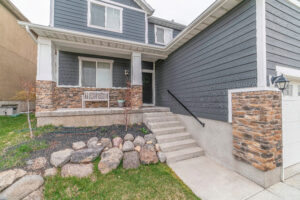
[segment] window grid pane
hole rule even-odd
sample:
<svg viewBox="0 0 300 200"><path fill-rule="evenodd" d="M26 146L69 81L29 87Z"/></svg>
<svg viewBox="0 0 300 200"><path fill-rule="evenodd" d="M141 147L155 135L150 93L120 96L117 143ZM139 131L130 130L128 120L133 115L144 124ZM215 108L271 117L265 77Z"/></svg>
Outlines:
<svg viewBox="0 0 300 200"><path fill-rule="evenodd" d="M105 28L105 7L103 6L91 3L91 24L94 25L99 26Z"/></svg>
<svg viewBox="0 0 300 200"><path fill-rule="evenodd" d="M157 38L157 42L160 43L165 43L164 36L164 29L160 28L157 28L156 34Z"/></svg>
<svg viewBox="0 0 300 200"><path fill-rule="evenodd" d="M97 62L97 84L97 88L110 88L111 86L111 78L112 80L111 73L110 65L109 63L105 63Z"/></svg>
<svg viewBox="0 0 300 200"><path fill-rule="evenodd" d="M283 91L284 96L293 96L293 85L289 84L287 88Z"/></svg>
<svg viewBox="0 0 300 200"><path fill-rule="evenodd" d="M120 10L112 8L107 7L107 28L118 31L120 31Z"/></svg>
<svg viewBox="0 0 300 200"><path fill-rule="evenodd" d="M85 87L96 87L96 62L84 61L82 63L82 86Z"/></svg>

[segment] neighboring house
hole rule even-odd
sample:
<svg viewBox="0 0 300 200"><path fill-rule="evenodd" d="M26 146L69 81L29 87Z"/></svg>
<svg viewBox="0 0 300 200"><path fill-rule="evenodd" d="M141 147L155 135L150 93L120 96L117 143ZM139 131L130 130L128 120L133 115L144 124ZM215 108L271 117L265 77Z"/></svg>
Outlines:
<svg viewBox="0 0 300 200"><path fill-rule="evenodd" d="M4 115L14 113L23 112L27 110L26 104L23 102L17 101L13 98L17 92L21 90L21 80L34 81L36 76L36 67L37 45L27 32L23 28L19 26L17 21L22 21L29 22L27 18L23 16L17 8L8 0L1 0L0 3L0 115Z"/></svg>
<svg viewBox="0 0 300 200"><path fill-rule="evenodd" d="M38 45L37 103L36 107L39 125L50 123L57 125L61 124L76 125L98 125L113 119L117 110L104 111L80 110L83 91L110 91L111 107L117 107L117 100L123 99L126 88L126 73L130 73L132 89L133 105L137 109L144 105L149 105L169 107L186 125L206 154L221 164L243 175L265 187L269 186L281 180L285 168L300 163L300 39L300 9L298 0L218 0L187 27L173 22L152 17L153 10L144 0L74 0L70 1L52 0L51 26L42 26L23 22L19 23L37 35ZM270 83L270 77L282 74L292 81L282 100L281 92ZM168 92L169 89L184 105L206 124L204 128L196 122ZM95 117L96 114L107 112L105 118ZM100 105L94 103L86 106L95 107Z"/></svg>

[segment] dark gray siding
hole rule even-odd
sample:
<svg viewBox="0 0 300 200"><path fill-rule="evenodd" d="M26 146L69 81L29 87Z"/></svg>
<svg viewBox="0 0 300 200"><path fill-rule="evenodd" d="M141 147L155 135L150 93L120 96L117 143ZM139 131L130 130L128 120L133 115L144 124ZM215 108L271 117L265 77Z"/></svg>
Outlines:
<svg viewBox="0 0 300 200"><path fill-rule="evenodd" d="M159 61L156 65L156 77L157 105L170 107L173 112L182 114L186 114L174 99L167 93L167 89L171 90L185 105L199 117L224 121L228 121L228 89L251 87L257 86L256 37L256 10L255 1L246 0L240 4L216 22L188 42L172 54L164 61Z"/></svg>
<svg viewBox="0 0 300 200"><path fill-rule="evenodd" d="M266 22L267 30L266 28L267 38L267 65L268 75L276 75L276 66L291 67L300 69L300 8L285 0L266 0Z"/></svg>
<svg viewBox="0 0 300 200"><path fill-rule="evenodd" d="M156 44L155 41L155 33L154 24L152 23L148 23L148 42L149 44L153 44L161 46L162 46L164 45ZM173 37L175 38L181 31L179 30L173 29Z"/></svg>
<svg viewBox="0 0 300 200"><path fill-rule="evenodd" d="M54 26L60 28L69 29L88 33L97 34L105 36L112 37L129 40L140 42L145 42L145 13L126 8L123 8L123 33L120 33L93 28L87 26L87 10L88 4L87 0L55 0L54 13Z"/></svg>
<svg viewBox="0 0 300 200"><path fill-rule="evenodd" d="M113 87L126 87L126 83L125 70L129 70L130 73L130 60L117 58L106 57L91 55L73 53L69 52L65 52L61 51L59 54L59 85L77 86L78 85L79 77L79 64L78 57L80 56L87 57L100 58L105 59L114 60L113 69Z"/></svg>

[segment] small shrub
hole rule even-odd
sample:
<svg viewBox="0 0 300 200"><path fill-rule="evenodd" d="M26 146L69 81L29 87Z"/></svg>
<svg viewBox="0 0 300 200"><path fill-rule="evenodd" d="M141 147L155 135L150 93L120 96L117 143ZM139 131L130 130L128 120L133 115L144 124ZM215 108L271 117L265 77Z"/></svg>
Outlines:
<svg viewBox="0 0 300 200"><path fill-rule="evenodd" d="M104 133L108 131L107 128L103 127L101 128L101 132L105 132Z"/></svg>
<svg viewBox="0 0 300 200"><path fill-rule="evenodd" d="M142 129L141 127L141 132L146 135L147 134L150 132L144 127Z"/></svg>

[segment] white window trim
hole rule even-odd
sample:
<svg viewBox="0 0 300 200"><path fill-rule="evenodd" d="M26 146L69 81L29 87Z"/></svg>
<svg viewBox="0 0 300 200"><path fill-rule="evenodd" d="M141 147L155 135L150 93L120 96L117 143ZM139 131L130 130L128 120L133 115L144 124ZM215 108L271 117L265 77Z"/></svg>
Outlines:
<svg viewBox="0 0 300 200"><path fill-rule="evenodd" d="M87 15L88 17L88 21L87 26L93 28L95 28L103 30L115 32L119 33L123 33L123 8L115 6L105 3L93 0L88 0L88 11ZM92 25L91 22L91 3L103 6L105 7L105 27L98 26L96 25ZM117 9L120 11L120 30L116 30L108 28L107 27L107 9L108 7L112 8Z"/></svg>
<svg viewBox="0 0 300 200"><path fill-rule="evenodd" d="M109 89L113 88L113 65L114 61L112 60L103 59L87 57L78 57L79 61L79 87L84 88L90 88L105 89ZM87 61L96 62L96 69L97 67L97 62L106 63L110 64L110 72L111 78L110 87L108 88L89 87L82 87L82 61Z"/></svg>
<svg viewBox="0 0 300 200"><path fill-rule="evenodd" d="M296 0L288 0L288 1L297 6L300 7L300 1Z"/></svg>
<svg viewBox="0 0 300 200"><path fill-rule="evenodd" d="M153 62L153 69L151 70L146 69L142 69L142 73L151 73L152 75L152 104L144 104L143 102L143 106L155 106L156 104L155 97L156 99L155 93L156 95L155 79L156 81L155 76L155 62Z"/></svg>
<svg viewBox="0 0 300 200"><path fill-rule="evenodd" d="M173 40L174 39L173 35L174 33L173 32L174 30L170 28L165 27L157 25L155 25L154 27L155 39L155 43L158 44L165 45L169 44L166 42L162 43L157 41L157 28L161 28L165 30L171 31L172 35ZM169 42L170 43L172 40Z"/></svg>

